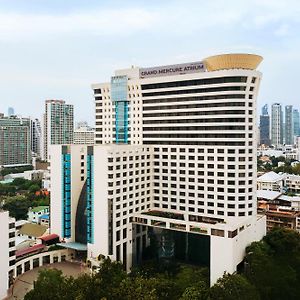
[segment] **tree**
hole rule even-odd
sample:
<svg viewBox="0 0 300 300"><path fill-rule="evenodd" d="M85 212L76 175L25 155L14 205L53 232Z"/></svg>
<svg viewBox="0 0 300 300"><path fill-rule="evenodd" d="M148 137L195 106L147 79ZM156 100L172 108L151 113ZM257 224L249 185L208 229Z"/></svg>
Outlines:
<svg viewBox="0 0 300 300"><path fill-rule="evenodd" d="M22 196L12 196L14 197L9 197L5 198L3 208L4 210L8 210L11 217L13 217L17 219L15 220L26 219L27 219L28 208L31 206L31 203L26 197Z"/></svg>
<svg viewBox="0 0 300 300"><path fill-rule="evenodd" d="M206 285L207 284L201 283L196 284L196 285L186 288L180 299L181 300L207 300L208 298L208 294L209 290Z"/></svg>
<svg viewBox="0 0 300 300"><path fill-rule="evenodd" d="M40 190L40 186L36 184L33 184L32 186L31 184L28 190L30 193L34 193L39 190Z"/></svg>
<svg viewBox="0 0 300 300"><path fill-rule="evenodd" d="M55 269L50 269L46 270L41 270L37 280L34 284L34 289L29 292L25 295L24 300L47 300L58 299L67 300L76 299L72 297L72 287L74 280L69 278L68 279L62 275L62 271Z"/></svg>
<svg viewBox="0 0 300 300"><path fill-rule="evenodd" d="M259 295L256 290L254 286L250 284L244 276L237 274L232 275L228 274L224 274L224 276L218 280L215 285L211 287L210 292L210 299L213 300L256 300L260 299Z"/></svg>
<svg viewBox="0 0 300 300"><path fill-rule="evenodd" d="M262 299L270 300L291 299L300 299L300 239L299 235L296 231L280 228L275 228L267 234L262 241L253 243L246 249L247 255L246 254L247 270L246 275L249 280L257 289Z"/></svg>

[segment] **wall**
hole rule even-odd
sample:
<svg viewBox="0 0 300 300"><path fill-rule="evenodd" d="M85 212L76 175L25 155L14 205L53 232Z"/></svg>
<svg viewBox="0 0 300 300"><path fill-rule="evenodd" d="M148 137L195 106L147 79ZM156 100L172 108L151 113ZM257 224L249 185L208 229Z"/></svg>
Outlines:
<svg viewBox="0 0 300 300"><path fill-rule="evenodd" d="M6 292L8 287L8 279L9 257L9 243L8 239L9 235L9 215L7 211L0 211L0 219L1 237L0 258L0 299L4 298L6 296Z"/></svg>

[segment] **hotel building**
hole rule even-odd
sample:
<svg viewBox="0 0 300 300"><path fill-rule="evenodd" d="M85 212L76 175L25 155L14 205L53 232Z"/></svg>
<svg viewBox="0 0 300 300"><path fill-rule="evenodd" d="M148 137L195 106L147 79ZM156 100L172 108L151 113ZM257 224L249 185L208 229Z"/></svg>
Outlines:
<svg viewBox="0 0 300 300"><path fill-rule="evenodd" d="M116 71L109 82L91 85L95 95L96 117L96 145L51 146L51 230L64 238L67 244L80 243L87 252L88 259L93 260L100 254L122 261L127 270L141 259L143 254L155 238L158 243L158 256L166 258L174 258L209 266L211 285L226 271L232 274L243 259L246 246L252 242L261 239L265 233L265 217L256 215L256 118L256 99L262 74L256 68L262 60L261 56L246 54L229 54L210 57L198 62L149 68L134 68Z"/></svg>

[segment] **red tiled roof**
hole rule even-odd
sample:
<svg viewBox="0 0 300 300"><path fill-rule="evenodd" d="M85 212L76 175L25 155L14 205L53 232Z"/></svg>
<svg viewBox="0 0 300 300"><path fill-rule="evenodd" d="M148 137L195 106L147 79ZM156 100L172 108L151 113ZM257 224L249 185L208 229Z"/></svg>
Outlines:
<svg viewBox="0 0 300 300"><path fill-rule="evenodd" d="M16 257L21 256L27 254L29 254L38 250L41 250L46 247L45 246L41 244L36 244L38 245L35 245L29 248L23 249L16 251Z"/></svg>
<svg viewBox="0 0 300 300"><path fill-rule="evenodd" d="M40 237L41 240L46 241L52 240L60 237L56 234L51 234L44 236Z"/></svg>

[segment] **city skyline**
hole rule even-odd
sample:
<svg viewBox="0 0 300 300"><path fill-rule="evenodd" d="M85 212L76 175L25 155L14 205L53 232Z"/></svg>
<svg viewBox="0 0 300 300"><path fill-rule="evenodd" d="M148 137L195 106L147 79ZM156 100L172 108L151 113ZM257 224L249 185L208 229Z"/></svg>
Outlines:
<svg viewBox="0 0 300 300"><path fill-rule="evenodd" d="M265 58L260 70L264 74L257 106L279 102L296 106L299 101L295 92L297 84L297 69L299 41L297 35L299 28L298 16L300 9L300 4L296 1L281 3L274 1L253 1L249 3L218 1L211 3L201 3L189 0L188 4L177 1L167 1L163 3L140 1L101 3L97 1L68 1L62 4L61 1L42 2L30 0L24 4L13 1L0 1L0 43L2 51L1 62L2 67L0 112L6 112L9 106L14 107L16 112L23 115L41 118L45 99L63 99L75 106L75 120L87 120L90 124L94 124L93 111L94 104L92 94L91 83L102 81L111 76L111 70L125 68L135 65L145 67L167 63L196 61L209 55L224 53L245 52L259 54Z"/></svg>

